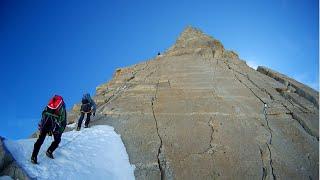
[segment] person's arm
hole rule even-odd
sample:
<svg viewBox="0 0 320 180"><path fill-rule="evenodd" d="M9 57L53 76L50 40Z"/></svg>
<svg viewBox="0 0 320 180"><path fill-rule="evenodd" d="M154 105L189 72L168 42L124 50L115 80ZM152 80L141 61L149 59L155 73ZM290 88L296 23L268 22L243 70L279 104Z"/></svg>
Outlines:
<svg viewBox="0 0 320 180"><path fill-rule="evenodd" d="M38 124L38 130L41 131L43 127L44 123L45 115L46 107L42 112L41 118Z"/></svg>
<svg viewBox="0 0 320 180"><path fill-rule="evenodd" d="M62 132L64 131L67 124L67 114L65 104L63 105L62 120L60 125L61 125L60 133L64 133Z"/></svg>
<svg viewBox="0 0 320 180"><path fill-rule="evenodd" d="M64 106L64 115L63 126L65 129L67 122L67 113L65 105Z"/></svg>
<svg viewBox="0 0 320 180"><path fill-rule="evenodd" d="M96 105L93 99L91 99L92 109L93 107L93 113L97 112L96 111Z"/></svg>

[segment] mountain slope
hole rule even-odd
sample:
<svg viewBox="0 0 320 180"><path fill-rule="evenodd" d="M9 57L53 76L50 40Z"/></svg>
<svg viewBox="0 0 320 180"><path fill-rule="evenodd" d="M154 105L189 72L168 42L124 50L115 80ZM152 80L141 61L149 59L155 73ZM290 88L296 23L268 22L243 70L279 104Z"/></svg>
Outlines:
<svg viewBox="0 0 320 180"><path fill-rule="evenodd" d="M180 36L177 41L167 52L148 61L126 68L117 69L113 78L110 82L97 87L95 99L98 104L98 117L95 123L112 125L121 136L128 151L130 162L136 166L135 175L136 179L212 179L216 178L229 179L236 177L243 179L317 179L319 175L318 168L318 123L318 103L310 99L318 99L318 92L310 89L312 98L302 95L307 93L304 88L297 88L305 85L295 82L288 83L277 78L269 76L252 69L232 51L225 50L220 42L192 27L188 27ZM78 104L70 115L77 112Z"/></svg>

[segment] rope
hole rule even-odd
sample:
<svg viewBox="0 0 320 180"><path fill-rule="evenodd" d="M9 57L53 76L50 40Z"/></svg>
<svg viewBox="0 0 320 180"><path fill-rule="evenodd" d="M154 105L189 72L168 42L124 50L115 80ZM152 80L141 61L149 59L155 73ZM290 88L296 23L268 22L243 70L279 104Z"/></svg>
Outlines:
<svg viewBox="0 0 320 180"><path fill-rule="evenodd" d="M64 145L59 146L60 149L62 149L66 146L72 142L78 137L82 134L81 130L78 135L75 136L70 140L63 144Z"/></svg>
<svg viewBox="0 0 320 180"><path fill-rule="evenodd" d="M78 135L74 136L72 139L63 144L64 145L59 146L60 149L62 149L66 146L72 142L82 134L82 131L80 131ZM101 116L99 117L95 117L97 118L92 119L92 122L100 120L100 119L104 117Z"/></svg>

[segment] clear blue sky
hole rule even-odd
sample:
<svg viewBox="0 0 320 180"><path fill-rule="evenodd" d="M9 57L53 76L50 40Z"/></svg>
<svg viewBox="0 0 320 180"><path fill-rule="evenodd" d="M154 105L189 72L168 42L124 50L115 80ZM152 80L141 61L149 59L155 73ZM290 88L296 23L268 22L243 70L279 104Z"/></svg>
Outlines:
<svg viewBox="0 0 320 180"><path fill-rule="evenodd" d="M319 35L318 0L262 0L242 1L238 0L178 1L167 0L157 1L146 0L142 1L108 1L104 0L98 1L73 0L67 1L29 1L1 0L0 5L0 38L1 82L0 135L13 139L26 137L34 132L42 110L51 96L56 93L64 97L68 108L72 108L73 104L79 101L84 92L94 93L96 86L110 80L115 69L143 61L155 56L158 51L164 51L173 44L181 31L188 25L197 27L221 41L227 49L232 49L239 53L240 57L245 60L251 65L264 65L288 75L308 84L314 88L318 88L319 74L318 49Z"/></svg>

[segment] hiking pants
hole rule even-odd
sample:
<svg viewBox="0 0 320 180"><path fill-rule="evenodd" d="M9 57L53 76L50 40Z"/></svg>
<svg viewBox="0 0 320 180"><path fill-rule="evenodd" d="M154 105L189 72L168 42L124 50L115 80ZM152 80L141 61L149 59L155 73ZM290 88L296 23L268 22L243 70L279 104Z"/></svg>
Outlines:
<svg viewBox="0 0 320 180"><path fill-rule="evenodd" d="M53 130L53 123L54 123L49 117L44 125L37 140L34 145L33 154L32 152L32 157L37 157L38 154L42 144L43 144L44 141L47 134L48 133ZM53 133L54 140L48 149L48 151L49 151L53 152L58 146L61 141L61 137L62 135L61 133L53 132L52 135Z"/></svg>
<svg viewBox="0 0 320 180"><path fill-rule="evenodd" d="M88 126L90 122L90 119L91 113L87 113L81 112L80 119L79 117L78 124L79 129L80 128L82 124L82 122L84 118L85 114L87 114L86 121L85 122L85 126Z"/></svg>

